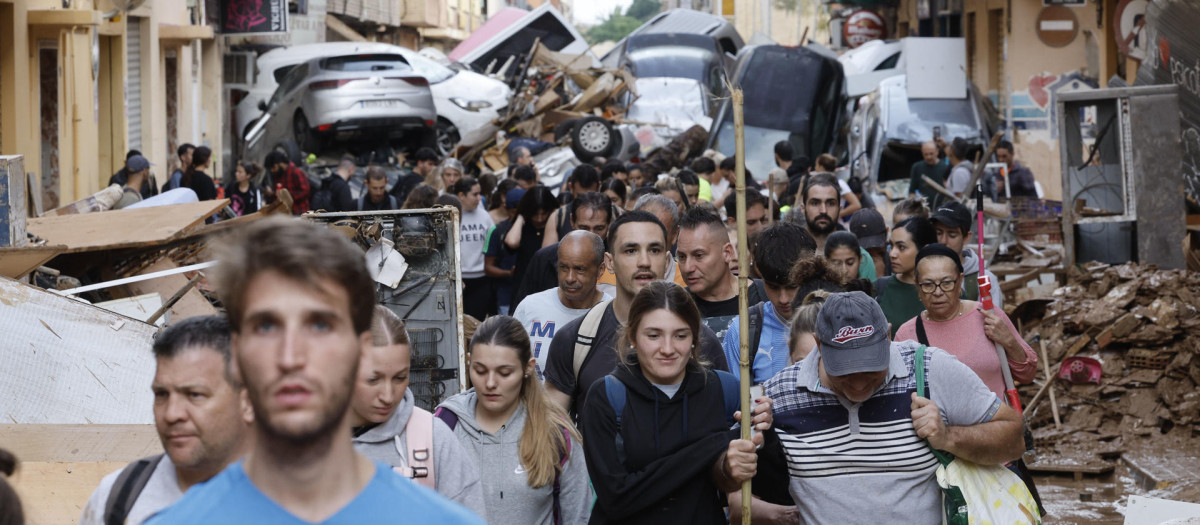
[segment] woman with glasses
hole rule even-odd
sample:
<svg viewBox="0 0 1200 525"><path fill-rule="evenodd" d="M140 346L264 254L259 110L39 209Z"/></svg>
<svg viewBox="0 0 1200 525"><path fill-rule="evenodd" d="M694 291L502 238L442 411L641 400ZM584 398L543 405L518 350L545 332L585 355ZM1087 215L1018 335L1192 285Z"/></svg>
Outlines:
<svg viewBox="0 0 1200 525"><path fill-rule="evenodd" d="M917 254L915 268L916 287L925 311L902 325L897 332L895 340L913 340L948 351L973 370L997 396L1004 400L1005 385L995 344L1004 348L1013 379L1023 383L1030 383L1036 374L1037 356L1029 345L1018 335L1008 316L1001 311L985 311L978 302L960 299L963 271L960 256L947 246L935 243L924 247Z"/></svg>

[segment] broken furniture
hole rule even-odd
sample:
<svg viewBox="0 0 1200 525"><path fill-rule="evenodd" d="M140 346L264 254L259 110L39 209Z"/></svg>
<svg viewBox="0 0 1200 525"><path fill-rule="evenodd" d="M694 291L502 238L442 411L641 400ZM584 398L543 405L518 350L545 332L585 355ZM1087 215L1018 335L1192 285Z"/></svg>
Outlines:
<svg viewBox="0 0 1200 525"><path fill-rule="evenodd" d="M1058 94L1057 103L1060 149L1062 153L1064 265L1069 267L1079 261L1097 261L1115 264L1131 261L1167 268L1186 268L1181 243L1185 234L1185 219L1179 117L1180 113L1176 85L1100 89Z"/></svg>

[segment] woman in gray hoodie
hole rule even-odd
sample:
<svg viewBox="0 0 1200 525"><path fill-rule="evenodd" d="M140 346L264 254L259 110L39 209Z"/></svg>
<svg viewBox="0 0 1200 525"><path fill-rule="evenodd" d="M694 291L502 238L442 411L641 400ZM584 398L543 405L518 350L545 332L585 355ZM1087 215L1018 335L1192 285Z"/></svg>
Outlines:
<svg viewBox="0 0 1200 525"><path fill-rule="evenodd" d="M447 425L414 404L414 396L408 388L411 352L405 325L394 313L382 306L376 306L370 330L372 344L364 347L351 405L350 416L354 430L353 440L356 451L373 460L387 464L398 472L464 506L486 520L483 492L478 469Z"/></svg>
<svg viewBox="0 0 1200 525"><path fill-rule="evenodd" d="M448 422L481 471L489 522L499 524L559 525L588 523L591 499L586 463L578 434L562 409L547 399L537 375L528 335L520 322L509 316L492 316L476 329L469 346L470 380L475 387L452 397L440 405L435 415Z"/></svg>

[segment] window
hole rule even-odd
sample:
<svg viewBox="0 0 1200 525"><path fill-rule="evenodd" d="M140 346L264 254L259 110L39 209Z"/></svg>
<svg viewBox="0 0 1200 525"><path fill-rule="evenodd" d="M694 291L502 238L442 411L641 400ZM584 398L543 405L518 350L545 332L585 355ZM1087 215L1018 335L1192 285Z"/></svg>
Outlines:
<svg viewBox="0 0 1200 525"><path fill-rule="evenodd" d="M875 69L875 71L879 71L888 70L896 68L901 54L900 52L896 52L888 58L879 64Z"/></svg>
<svg viewBox="0 0 1200 525"><path fill-rule="evenodd" d="M366 72L383 71L412 71L411 67L403 57L399 55L375 54L371 55L359 55L328 58L321 61L321 68L332 71Z"/></svg>

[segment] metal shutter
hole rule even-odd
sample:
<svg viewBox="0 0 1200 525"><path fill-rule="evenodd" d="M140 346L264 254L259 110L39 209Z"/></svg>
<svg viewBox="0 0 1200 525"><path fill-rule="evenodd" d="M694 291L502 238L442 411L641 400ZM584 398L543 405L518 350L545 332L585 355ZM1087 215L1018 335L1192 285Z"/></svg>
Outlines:
<svg viewBox="0 0 1200 525"><path fill-rule="evenodd" d="M127 25L126 92L127 126L128 132L128 149L142 150L142 111L141 82L142 78L141 65L141 18L130 16L127 20Z"/></svg>

